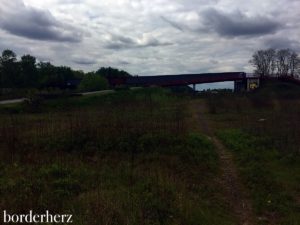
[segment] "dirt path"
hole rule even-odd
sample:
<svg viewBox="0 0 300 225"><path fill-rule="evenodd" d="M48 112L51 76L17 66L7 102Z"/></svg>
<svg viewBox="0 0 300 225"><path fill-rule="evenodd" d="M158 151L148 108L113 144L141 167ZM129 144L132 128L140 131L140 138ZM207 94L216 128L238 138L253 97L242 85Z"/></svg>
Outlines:
<svg viewBox="0 0 300 225"><path fill-rule="evenodd" d="M25 101L26 99L27 98L23 98L19 99L7 100L4 100L0 101L0 105L10 104L21 103Z"/></svg>
<svg viewBox="0 0 300 225"><path fill-rule="evenodd" d="M192 102L191 106L193 107L194 115L199 124L199 128L203 133L209 137L215 146L219 155L220 160L221 174L220 181L220 185L222 185L224 191L225 199L228 203L234 214L237 218L239 222L238 225L255 225L254 216L252 208L244 187L240 179L231 153L221 142L216 136L212 123L209 119L207 115L207 107L204 100L197 100Z"/></svg>

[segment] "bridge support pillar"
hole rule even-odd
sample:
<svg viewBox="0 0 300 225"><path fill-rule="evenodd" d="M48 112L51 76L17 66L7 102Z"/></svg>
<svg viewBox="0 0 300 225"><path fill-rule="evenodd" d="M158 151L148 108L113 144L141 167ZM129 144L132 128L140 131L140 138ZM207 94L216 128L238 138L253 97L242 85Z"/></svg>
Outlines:
<svg viewBox="0 0 300 225"><path fill-rule="evenodd" d="M234 81L234 91L236 92L251 91L257 89L260 85L260 79L255 77L250 77L252 78L248 78L241 80Z"/></svg>
<svg viewBox="0 0 300 225"><path fill-rule="evenodd" d="M247 80L245 79L241 80L238 80L234 81L234 92L241 92L246 91L247 87Z"/></svg>
<svg viewBox="0 0 300 225"><path fill-rule="evenodd" d="M193 90L196 91L196 84L193 84Z"/></svg>

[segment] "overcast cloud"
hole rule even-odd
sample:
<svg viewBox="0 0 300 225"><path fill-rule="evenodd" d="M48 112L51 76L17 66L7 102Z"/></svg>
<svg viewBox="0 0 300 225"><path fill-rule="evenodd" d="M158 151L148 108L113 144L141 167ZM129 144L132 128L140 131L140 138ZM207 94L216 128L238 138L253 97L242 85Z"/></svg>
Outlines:
<svg viewBox="0 0 300 225"><path fill-rule="evenodd" d="M263 0L251 0L247 1L229 0L129 0L36 0L0 0L0 51L8 48L14 50L19 56L29 53L44 61L50 61L56 65L64 65L87 71L91 71L103 66L111 66L126 70L132 74L146 75L163 74L240 71L251 72L252 69L248 62L253 52L258 49L271 47L276 48L290 48L300 51L300 19L300 1L292 0Z"/></svg>

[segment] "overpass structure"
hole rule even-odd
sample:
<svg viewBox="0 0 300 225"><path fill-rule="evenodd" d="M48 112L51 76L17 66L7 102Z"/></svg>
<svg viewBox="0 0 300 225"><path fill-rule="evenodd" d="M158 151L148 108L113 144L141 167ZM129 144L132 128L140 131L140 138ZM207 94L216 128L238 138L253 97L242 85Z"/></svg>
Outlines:
<svg viewBox="0 0 300 225"><path fill-rule="evenodd" d="M214 73L192 74L166 75L137 76L117 78L113 78L109 80L110 84L113 86L123 85L130 86L141 86L145 87L150 86L159 86L163 87L174 86L178 86L193 85L194 90L196 84L211 83L217 82L232 81L234 82L234 91L240 91L251 90L259 87L259 78L244 72L227 72L223 73Z"/></svg>

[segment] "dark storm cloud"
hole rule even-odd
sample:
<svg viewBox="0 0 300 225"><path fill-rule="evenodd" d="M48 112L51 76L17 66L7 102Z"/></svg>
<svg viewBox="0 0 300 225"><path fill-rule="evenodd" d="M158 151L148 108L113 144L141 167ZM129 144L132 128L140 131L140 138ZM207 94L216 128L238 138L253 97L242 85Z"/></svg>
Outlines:
<svg viewBox="0 0 300 225"><path fill-rule="evenodd" d="M278 37L274 37L264 40L264 41L263 45L267 47L268 48L281 49L285 49L287 48L292 49L298 51L300 51L300 42L298 41L292 40L288 38Z"/></svg>
<svg viewBox="0 0 300 225"><path fill-rule="evenodd" d="M82 39L82 34L77 30L73 27L62 23L55 18L49 11L45 10L41 10L36 8L25 6L22 1L17 0L14 4L8 4L8 6L0 6L0 13L1 11L0 20L0 27L11 34L31 39L42 40L54 41L71 42L80 42Z"/></svg>
<svg viewBox="0 0 300 225"><path fill-rule="evenodd" d="M128 37L123 36L114 34L110 34L110 37L108 42L105 47L109 49L119 50L120 49L140 48L143 47L153 47L170 45L173 43L166 42L162 42L153 37L146 36L142 36L144 37L140 39L135 39Z"/></svg>
<svg viewBox="0 0 300 225"><path fill-rule="evenodd" d="M221 12L214 9L203 12L204 22L206 27L222 36L234 37L235 36L259 36L263 35L277 33L275 32L284 26L280 23L263 16L250 17L244 14L239 11L230 14Z"/></svg>

